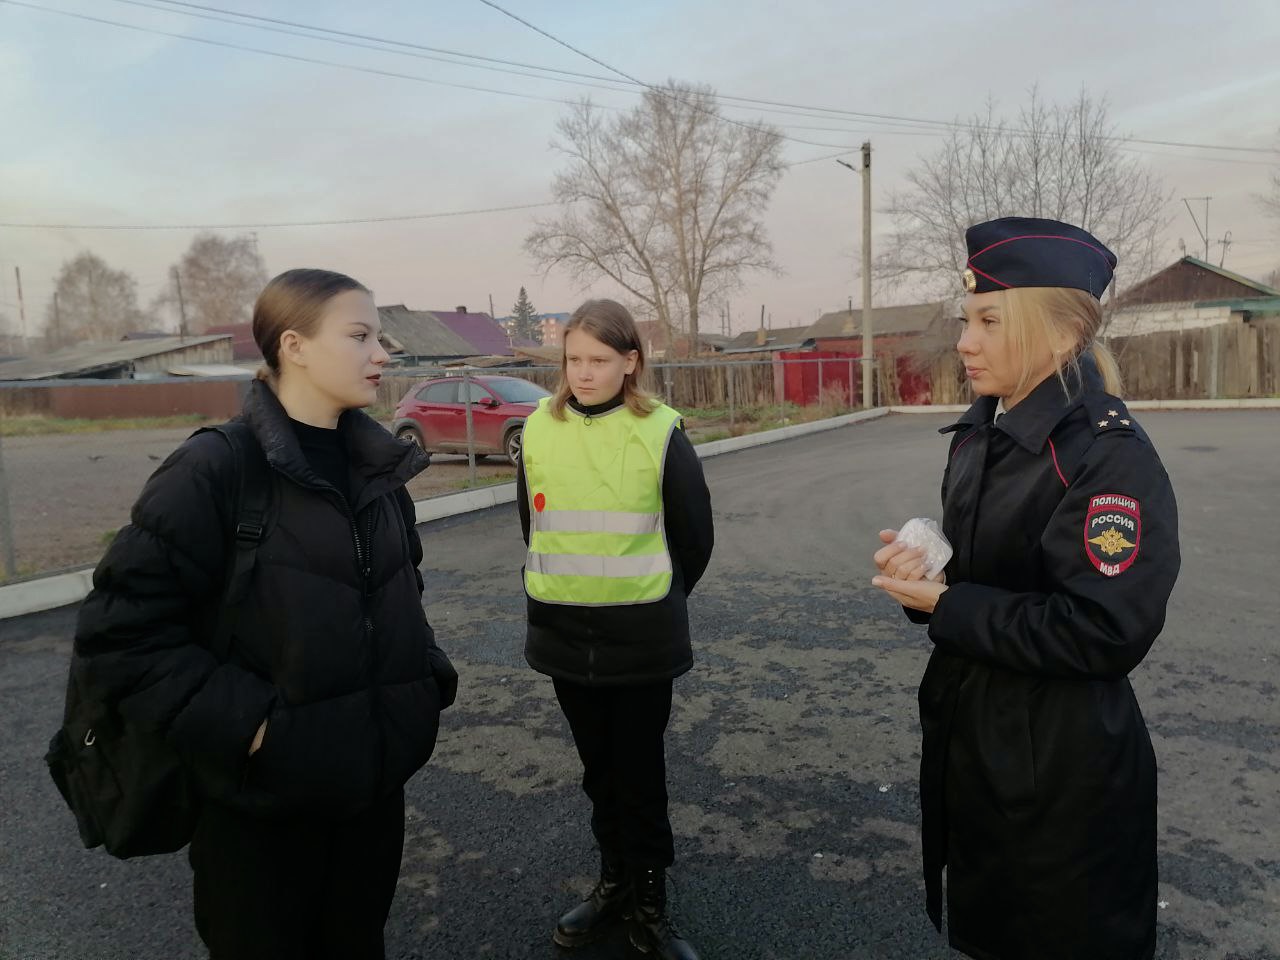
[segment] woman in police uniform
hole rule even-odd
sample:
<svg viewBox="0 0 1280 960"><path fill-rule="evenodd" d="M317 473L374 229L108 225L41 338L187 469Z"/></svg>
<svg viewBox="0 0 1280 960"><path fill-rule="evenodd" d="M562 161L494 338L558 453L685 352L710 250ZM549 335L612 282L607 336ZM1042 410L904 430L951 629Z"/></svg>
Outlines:
<svg viewBox="0 0 1280 960"><path fill-rule="evenodd" d="M645 359L634 321L624 306L609 300L591 300L578 307L567 326L560 388L526 420L518 479L518 506L528 551L524 572L528 614L526 658L533 668L550 676L584 766L583 788L593 804L591 825L601 852L601 878L586 900L560 918L553 939L568 949L594 941L625 916L632 917L628 936L636 947L666 960L696 960L696 952L673 928L666 914L665 871L674 861L673 836L668 818L663 736L671 711L673 680L693 666L686 600L708 565L714 540L710 499L699 461L676 412L639 388Z"/></svg>
<svg viewBox="0 0 1280 960"><path fill-rule="evenodd" d="M963 328L957 346L978 399L953 426L942 487L943 527L955 554L938 581L925 580L921 555L894 542L895 530L882 531L874 583L902 603L913 622L926 623L934 648L919 691L923 736L921 792L927 908L941 930L941 872L946 865L950 944L979 960L1138 960L1154 955L1156 899L1156 766L1152 746L1128 677L1159 636L1179 566L1176 506L1169 479L1149 439L1120 400L1116 363L1096 337L1101 321L1100 297L1110 282L1116 257L1086 231L1055 221L1009 217L969 228Z"/></svg>

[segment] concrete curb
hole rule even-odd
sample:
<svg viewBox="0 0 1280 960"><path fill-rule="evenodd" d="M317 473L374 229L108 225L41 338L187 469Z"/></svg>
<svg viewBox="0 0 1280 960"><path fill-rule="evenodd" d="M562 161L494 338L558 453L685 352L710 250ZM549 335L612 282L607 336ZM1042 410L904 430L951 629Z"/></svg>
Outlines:
<svg viewBox="0 0 1280 960"><path fill-rule="evenodd" d="M709 442L695 447L702 459L831 430L896 414L960 413L967 409L967 404L881 407L832 418ZM48 610L83 600L91 588L92 565L73 571L0 587L0 620ZM510 482L415 502L416 518L419 524L478 511L513 502L516 497L516 483ZM1197 410L1280 409L1280 398L1252 398L1229 400L1197 400L1131 401L1126 405L1132 410Z"/></svg>
<svg viewBox="0 0 1280 960"><path fill-rule="evenodd" d="M1243 398L1245 399L1189 400L1126 401L1126 406L1132 410L1197 410L1280 409L1280 398Z"/></svg>
<svg viewBox="0 0 1280 960"><path fill-rule="evenodd" d="M0 620L53 609L82 600L90 592L93 566L73 571L0 587Z"/></svg>
<svg viewBox="0 0 1280 960"><path fill-rule="evenodd" d="M713 441L696 446L699 457L703 459L784 440L800 437L839 428L848 425L882 418L890 412L888 408L874 408L868 410L826 419Z"/></svg>

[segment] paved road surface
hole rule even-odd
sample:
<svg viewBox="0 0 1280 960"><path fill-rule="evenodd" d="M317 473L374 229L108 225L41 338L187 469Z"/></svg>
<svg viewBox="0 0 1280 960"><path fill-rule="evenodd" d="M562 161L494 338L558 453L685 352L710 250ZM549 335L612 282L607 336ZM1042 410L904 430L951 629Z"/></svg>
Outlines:
<svg viewBox="0 0 1280 960"><path fill-rule="evenodd" d="M923 915L918 842L916 687L928 653L928 639L868 584L876 529L914 515L934 515L945 443L933 431L944 418L911 414L708 461L720 541L713 566L691 604L698 666L680 682L668 743L672 806L679 860L672 891L676 919L708 958L939 958L949 956ZM1159 957L1167 960L1280 959L1280 651L1275 639L1280 607L1276 576L1277 417L1268 412L1148 413L1143 419L1162 451L1182 504L1184 568L1165 634L1133 678L1155 741L1161 773ZM591 886L594 868L577 760L549 684L522 663L521 547L514 507L426 527L430 617L463 675L458 706L448 713L435 758L409 786L411 816L401 881L389 927L390 958L550 957L553 918ZM39 761L59 712L72 615L63 611L0 623L0 956L7 960L177 960L204 957L189 921L189 870L180 855L127 864L77 848L73 827ZM616 940L577 954L586 960L623 955Z"/></svg>

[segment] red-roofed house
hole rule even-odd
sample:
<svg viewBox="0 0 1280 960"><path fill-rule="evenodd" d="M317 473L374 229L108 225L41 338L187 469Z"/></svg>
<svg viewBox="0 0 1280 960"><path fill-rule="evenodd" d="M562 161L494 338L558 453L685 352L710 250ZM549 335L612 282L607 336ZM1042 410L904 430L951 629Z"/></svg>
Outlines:
<svg viewBox="0 0 1280 960"><path fill-rule="evenodd" d="M451 312L433 310L429 311L437 320L454 333L474 346L476 355L487 356L513 356L513 346L534 346L533 342L522 338L509 338L505 330L487 313L472 313L464 306L459 306Z"/></svg>

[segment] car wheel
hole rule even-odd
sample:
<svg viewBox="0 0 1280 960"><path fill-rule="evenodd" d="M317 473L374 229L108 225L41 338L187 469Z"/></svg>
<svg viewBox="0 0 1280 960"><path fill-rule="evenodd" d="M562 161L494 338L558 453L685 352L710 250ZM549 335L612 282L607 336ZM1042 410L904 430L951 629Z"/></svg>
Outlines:
<svg viewBox="0 0 1280 960"><path fill-rule="evenodd" d="M421 432L417 427L407 426L401 428L396 435L397 439L408 440L418 447L425 449L424 439Z"/></svg>
<svg viewBox="0 0 1280 960"><path fill-rule="evenodd" d="M513 466L518 466L520 460L522 449L522 428L515 428L508 432L504 440L504 448L508 459Z"/></svg>

